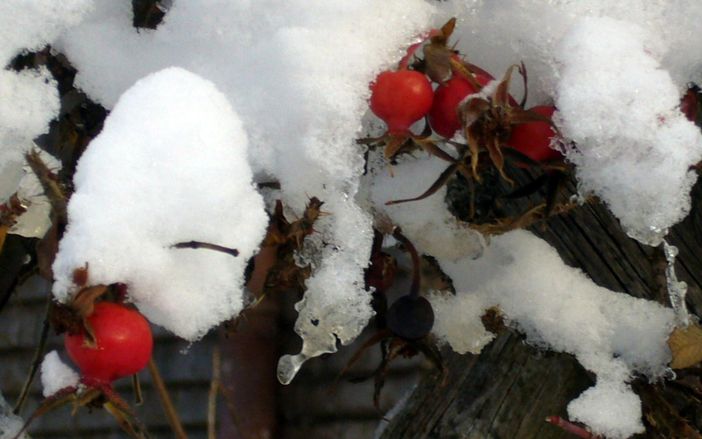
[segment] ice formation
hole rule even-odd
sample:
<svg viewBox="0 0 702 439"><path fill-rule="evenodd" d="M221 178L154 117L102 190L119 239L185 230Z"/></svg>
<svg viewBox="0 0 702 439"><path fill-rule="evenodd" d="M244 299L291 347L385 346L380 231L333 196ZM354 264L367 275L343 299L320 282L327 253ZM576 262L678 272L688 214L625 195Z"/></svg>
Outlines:
<svg viewBox="0 0 702 439"><path fill-rule="evenodd" d="M129 297L148 319L189 340L196 340L217 324L237 314L243 307L243 273L248 260L258 248L268 221L261 196L255 191L247 158L247 137L236 114L227 100L212 83L181 68L169 68L148 76L124 93L105 122L102 132L91 143L79 161L74 179L75 190L68 205L68 224L53 267L55 279L53 293L61 301L67 302L76 291L72 275L76 268L88 267L89 285L127 283ZM173 248L175 244L193 240L238 249L239 257L212 250Z"/></svg>
<svg viewBox="0 0 702 439"><path fill-rule="evenodd" d="M77 386L79 379L79 375L69 366L64 363L60 358L57 351L54 350L46 354L40 368L42 388L42 393L44 397L48 397L54 394L58 391L67 387Z"/></svg>

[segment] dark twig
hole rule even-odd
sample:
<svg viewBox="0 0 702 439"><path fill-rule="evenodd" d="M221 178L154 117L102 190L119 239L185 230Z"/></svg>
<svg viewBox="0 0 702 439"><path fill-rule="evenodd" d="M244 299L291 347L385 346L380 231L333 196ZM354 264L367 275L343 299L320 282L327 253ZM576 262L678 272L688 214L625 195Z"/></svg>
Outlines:
<svg viewBox="0 0 702 439"><path fill-rule="evenodd" d="M207 249L224 253L235 257L239 255L239 251L236 249L226 247L215 244L208 243L197 241L189 241L187 242L177 243L172 246L173 248L184 249Z"/></svg>
<svg viewBox="0 0 702 439"><path fill-rule="evenodd" d="M161 400L163 408L176 438L179 439L187 439L187 435L183 427L178 414L173 403L160 373L152 357L148 364L148 368L153 380L154 385Z"/></svg>
<svg viewBox="0 0 702 439"><path fill-rule="evenodd" d="M406 250L410 254L413 264L413 269L412 282L409 295L415 298L419 297L420 287L420 261L418 253L414 246L402 233L399 227L396 227L393 231L392 236L397 240L402 243Z"/></svg>
<svg viewBox="0 0 702 439"><path fill-rule="evenodd" d="M31 386L41 363L45 350L50 326L49 321L49 315L52 304L51 295L48 295L46 309L38 346L34 354L29 372L13 410L14 414L19 415L30 391Z"/></svg>

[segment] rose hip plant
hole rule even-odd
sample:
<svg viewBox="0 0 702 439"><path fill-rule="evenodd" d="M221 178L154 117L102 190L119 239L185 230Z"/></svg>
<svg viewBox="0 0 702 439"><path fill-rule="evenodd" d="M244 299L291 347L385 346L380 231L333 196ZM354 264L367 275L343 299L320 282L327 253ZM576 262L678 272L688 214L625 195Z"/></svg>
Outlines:
<svg viewBox="0 0 702 439"><path fill-rule="evenodd" d="M366 169L401 177L406 163L441 164L442 170L417 168L417 174L430 174L432 182L410 197L400 198L390 194L371 207L354 205L353 190L324 182L312 194L287 176L277 181L275 172L257 170L254 180L245 182L255 194L266 193L265 234L259 245L259 256L242 257L239 251L211 241L167 241L166 250L198 255L215 252L247 263L242 284L258 284L261 290L242 307L241 315L245 316L262 302L286 296L301 300L295 309L302 315L317 273L331 260L343 259L347 247L355 248L356 240L336 242L338 230L329 225L329 217L337 221L337 229L361 234L372 229L373 243L369 253L351 258L368 264L362 277L348 281L373 298L374 331L351 358L341 374L345 374L370 348L379 346L382 360L372 375L375 381L373 401L377 407L391 361L421 354L445 377L447 373L434 331L440 317L432 301L437 289L448 295L455 293L454 285L430 251L423 248L421 233L393 223L381 210L399 204L413 215L412 207L448 188L444 204L450 204L455 218L442 218L430 224L480 232L486 238L545 221L579 206L568 198L565 186L574 180L575 167L564 156L564 151L577 151L578 146L563 135L557 126L558 109L552 101L527 107L527 67L517 59L505 72L489 72L480 66L480 60L458 50L453 35L458 20L452 18L439 29L431 29L414 40L398 63L379 73L368 85L367 109L385 125L380 136L356 140L366 154ZM98 283L87 264L73 271L70 293L49 308L48 322L63 337L66 354L80 370L80 381L49 396L29 418L28 423L60 405L106 409L132 437L143 437L146 431L127 402L114 390L113 382L130 376L136 376L147 365L156 380L158 372L151 358L154 343L149 322L136 308L140 303L125 279ZM83 120L75 123L65 115L70 124L66 136L77 144L64 158L63 171L53 171L35 151L25 157L51 204L51 227L37 247L36 268L45 279L56 280L55 259L60 239L70 230L68 202L73 194L72 178L80 155L101 127L89 133ZM0 252L8 232L26 212L27 203L16 194L0 206ZM698 91L692 86L681 100L680 109L690 121L700 119ZM487 331L496 333L505 329L505 319L499 306L492 306L481 319ZM595 437L587 429L554 415L547 421L581 437ZM277 150L268 157L255 159L284 163L305 155ZM303 338L325 322L315 317L296 329ZM255 141L276 135L277 124L284 125L282 120L256 131ZM324 335L334 347L346 343L337 327ZM523 97L515 99L511 87L519 74L523 82ZM374 217L372 226L343 216L358 210L362 218ZM204 99L209 102L222 95L209 82L202 87L215 90ZM204 173L230 175L208 162ZM417 207L416 217L440 217L440 212L427 212ZM303 352L297 367L305 360L329 351ZM699 341L675 340L686 352ZM239 316L225 323L229 330L236 330ZM259 257L265 250L274 259L264 264ZM330 285L348 273L323 278ZM215 128L209 126L193 138L199 140ZM323 302L322 310L333 312L336 304ZM161 18L163 11L152 7L149 14ZM154 169L160 168L157 158L147 158ZM183 430L172 413L174 431ZM301 193L285 197L291 186ZM696 353L685 365L699 363ZM112 114L122 118L118 102ZM165 389L158 389L163 399L168 399ZM48 51L39 58L54 59ZM75 178L78 187L87 178ZM166 191L173 189L167 184L158 187ZM383 163L369 165L377 157ZM404 285L403 273L411 277ZM237 139L248 143L246 134ZM217 210L218 219L227 215ZM73 88L72 82L60 87Z"/></svg>

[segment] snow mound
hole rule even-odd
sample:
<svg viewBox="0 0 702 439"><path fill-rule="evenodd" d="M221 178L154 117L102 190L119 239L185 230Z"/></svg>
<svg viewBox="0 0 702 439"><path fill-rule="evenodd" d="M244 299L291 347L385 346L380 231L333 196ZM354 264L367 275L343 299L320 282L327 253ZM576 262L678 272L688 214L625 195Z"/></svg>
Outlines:
<svg viewBox="0 0 702 439"><path fill-rule="evenodd" d="M594 192L606 202L630 236L650 245L659 245L668 228L683 219L690 210L690 190L698 176L689 168L702 159L702 136L698 128L679 111L679 92L669 73L659 67L658 36L647 34L641 27L607 18L591 18L579 21L562 41L556 56L562 64L557 99L561 132L577 144L567 151L568 159L575 163L580 192Z"/></svg>
<svg viewBox="0 0 702 439"><path fill-rule="evenodd" d="M40 368L42 388L42 393L44 397L48 397L60 390L67 387L76 386L79 382L79 375L69 366L64 363L60 358L57 351L54 350L46 354Z"/></svg>
<svg viewBox="0 0 702 439"><path fill-rule="evenodd" d="M143 78L123 95L107 119L101 134L92 141L81 158L74 178L75 190L68 207L69 223L53 267L55 276L54 295L62 302L68 301L76 291L71 275L76 268L88 266L90 284L126 283L131 299L148 319L189 340L196 340L217 324L237 314L242 308L243 273L248 260L258 248L268 221L261 198L252 185L252 174L247 161L247 138L235 113L227 100L212 83L180 68L170 68ZM175 244L193 240L238 249L239 257L211 250L173 248Z"/></svg>
<svg viewBox="0 0 702 439"><path fill-rule="evenodd" d="M508 324L526 335L529 342L540 347L573 354L583 366L597 375L597 385L583 394L568 407L570 416L585 423L596 431L613 438L629 436L642 430L640 402L627 383L635 372L654 378L662 376L670 359L670 354L666 341L674 323L673 311L651 301L636 298L597 286L580 270L565 265L555 250L544 241L525 231L514 231L494 238L481 257L475 260L439 261L442 268L453 280L457 294L453 296L436 295L431 299L436 315L434 333L456 351L476 353L493 338L481 324L480 317L488 307L497 306L503 311ZM623 412L615 418L607 414L613 406L609 403L627 402L616 409Z"/></svg>
<svg viewBox="0 0 702 439"><path fill-rule="evenodd" d="M282 183L280 197L286 206L301 210L310 195L322 200L329 215L314 226L328 247L321 252L330 259L318 265L308 282L307 299L298 306L301 315L296 330L304 340L302 357L336 351L336 337L345 344L359 334L372 314L368 294L363 287L363 270L367 264L372 238L370 217L353 202L363 168L363 152L353 140L360 134L362 115L367 111L368 85L378 72L400 58L414 36L424 31L435 9L424 0L350 1L308 0L240 2L223 1L175 1L156 31L134 30L128 4L102 0L91 17L66 35L58 45L78 68L77 84L96 100L111 108L121 93L139 77L168 66L182 66L214 82L240 112L241 120L250 140L250 161L255 174ZM285 376L298 368L285 368L292 357L284 357Z"/></svg>

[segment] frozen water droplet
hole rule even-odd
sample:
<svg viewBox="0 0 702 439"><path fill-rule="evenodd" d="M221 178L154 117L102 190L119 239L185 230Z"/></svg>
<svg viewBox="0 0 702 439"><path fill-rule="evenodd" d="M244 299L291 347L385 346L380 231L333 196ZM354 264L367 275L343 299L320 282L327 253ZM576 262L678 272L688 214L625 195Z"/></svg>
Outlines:
<svg viewBox="0 0 702 439"><path fill-rule="evenodd" d="M304 362L309 358L305 355L301 353L296 355L285 355L280 358L277 369L277 376L280 383L286 385L292 381L299 371Z"/></svg>
<svg viewBox="0 0 702 439"><path fill-rule="evenodd" d="M654 247L658 246L664 241L664 237L668 234L668 229L664 229L652 226L647 229L627 228L625 230L628 236L644 244Z"/></svg>
<svg viewBox="0 0 702 439"><path fill-rule="evenodd" d="M179 350L179 353L182 355L188 355L193 344L194 343L188 343L186 346Z"/></svg>

